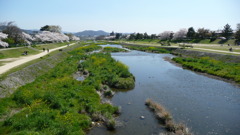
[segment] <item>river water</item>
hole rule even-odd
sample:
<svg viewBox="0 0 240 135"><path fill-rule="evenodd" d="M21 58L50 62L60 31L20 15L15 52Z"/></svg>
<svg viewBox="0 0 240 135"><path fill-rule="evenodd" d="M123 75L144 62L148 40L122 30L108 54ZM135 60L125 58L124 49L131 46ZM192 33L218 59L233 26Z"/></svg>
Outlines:
<svg viewBox="0 0 240 135"><path fill-rule="evenodd" d="M170 54L156 54L137 51L133 51L126 53L112 53L112 57L122 62L128 66L130 71L136 78L135 87L133 90L125 91L117 91L112 99L112 103L117 106L121 106L122 110L122 114L117 119L121 124L117 127L115 131L107 131L105 127L95 127L87 134L92 135L157 135L161 132L165 132L164 128L161 126L155 118L153 113L144 105L146 99L150 98L159 103L165 106L165 107L173 116L174 121L183 123L196 135L236 135L240 134L240 88L237 87L223 81L210 78L176 66L164 60L164 57L174 57ZM144 119L140 119L140 116L144 116Z"/></svg>

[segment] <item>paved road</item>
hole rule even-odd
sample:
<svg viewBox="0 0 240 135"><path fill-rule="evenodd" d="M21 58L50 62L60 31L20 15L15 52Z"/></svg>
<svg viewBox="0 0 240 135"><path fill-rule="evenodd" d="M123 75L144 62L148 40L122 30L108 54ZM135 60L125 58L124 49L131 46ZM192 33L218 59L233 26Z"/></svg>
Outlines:
<svg viewBox="0 0 240 135"><path fill-rule="evenodd" d="M1 66L0 67L0 74L2 74L15 67L25 63L31 61L35 59L37 59L44 56L48 54L48 52L46 51L35 55L28 56L20 58L12 62L6 63L5 65ZM65 46L64 46L56 48L49 50L49 53L53 51L61 49L67 47L68 45L67 45ZM69 45L75 45L74 44L76 43L73 43Z"/></svg>

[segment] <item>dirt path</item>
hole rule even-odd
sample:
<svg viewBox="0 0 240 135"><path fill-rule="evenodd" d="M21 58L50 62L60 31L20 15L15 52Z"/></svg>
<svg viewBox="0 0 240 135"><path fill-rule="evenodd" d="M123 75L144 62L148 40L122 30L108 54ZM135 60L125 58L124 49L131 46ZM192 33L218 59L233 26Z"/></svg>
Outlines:
<svg viewBox="0 0 240 135"><path fill-rule="evenodd" d="M64 46L56 48L49 50L49 52L46 51L38 54L25 57L20 58L16 60L5 64L6 65L0 66L0 74L2 74L15 67L25 63L33 60L44 56L53 51L61 49L66 47L69 45L67 45L65 46ZM70 44L70 45L74 45L76 43L74 43Z"/></svg>
<svg viewBox="0 0 240 135"><path fill-rule="evenodd" d="M191 49L203 50L215 52L225 53L236 54L240 54L240 52L236 52L224 51L211 49L197 48L193 48Z"/></svg>

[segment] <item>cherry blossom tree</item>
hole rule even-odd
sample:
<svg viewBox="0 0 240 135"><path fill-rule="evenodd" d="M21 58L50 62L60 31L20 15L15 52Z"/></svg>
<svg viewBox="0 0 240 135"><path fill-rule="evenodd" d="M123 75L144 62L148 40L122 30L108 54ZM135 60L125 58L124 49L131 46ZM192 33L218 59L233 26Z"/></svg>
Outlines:
<svg viewBox="0 0 240 135"><path fill-rule="evenodd" d="M71 40L78 41L80 40L80 38L76 36L73 36L71 39Z"/></svg>
<svg viewBox="0 0 240 135"><path fill-rule="evenodd" d="M34 39L32 36L24 32L22 32L22 37L25 42L29 45L31 45L31 41L35 40Z"/></svg>
<svg viewBox="0 0 240 135"><path fill-rule="evenodd" d="M172 38L173 32L171 31L164 31L164 32L159 34L161 40L168 40Z"/></svg>
<svg viewBox="0 0 240 135"><path fill-rule="evenodd" d="M42 31L35 35L35 40L41 42L60 42L69 41L69 37L64 34L60 33L53 32L47 31Z"/></svg>
<svg viewBox="0 0 240 135"><path fill-rule="evenodd" d="M2 39L4 39L8 37L8 35L1 32L0 33L0 46L4 47L8 47L8 43L2 41Z"/></svg>
<svg viewBox="0 0 240 135"><path fill-rule="evenodd" d="M174 40L178 39L182 39L186 38L187 34L187 30L185 29L181 29L175 33L173 37L173 39L176 39Z"/></svg>
<svg viewBox="0 0 240 135"><path fill-rule="evenodd" d="M68 34L64 34L68 36L70 41L76 41L80 40L80 38L76 36L71 33L66 33Z"/></svg>

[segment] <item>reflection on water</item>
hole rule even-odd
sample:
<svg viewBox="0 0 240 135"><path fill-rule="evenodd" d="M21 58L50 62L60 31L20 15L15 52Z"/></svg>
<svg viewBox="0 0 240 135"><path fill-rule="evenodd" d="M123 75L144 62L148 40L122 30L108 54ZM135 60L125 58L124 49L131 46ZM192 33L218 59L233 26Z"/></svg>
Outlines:
<svg viewBox="0 0 240 135"><path fill-rule="evenodd" d="M169 56L170 57L174 57L169 54L155 54L136 51L132 51L127 53L113 53L111 56L129 66L130 72L133 73L136 78L135 89L125 92L117 92L112 99L113 104L122 107L122 114L117 119L124 124L118 128L113 132L107 131L104 127L94 128L89 132L89 135L116 135L141 135L158 134L165 131L158 123L153 114L145 107L144 103L147 98L151 98L165 106L169 112L171 112L175 121L185 123L191 130L194 134L201 135L213 134L228 135L235 135L240 134L240 89L228 83L218 80L212 79L178 67L164 60L163 57ZM140 119L140 116L145 116L145 119Z"/></svg>

